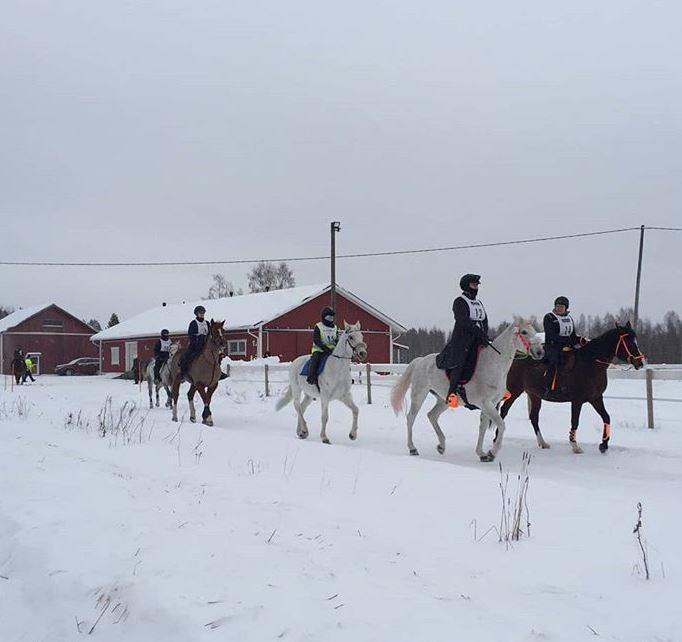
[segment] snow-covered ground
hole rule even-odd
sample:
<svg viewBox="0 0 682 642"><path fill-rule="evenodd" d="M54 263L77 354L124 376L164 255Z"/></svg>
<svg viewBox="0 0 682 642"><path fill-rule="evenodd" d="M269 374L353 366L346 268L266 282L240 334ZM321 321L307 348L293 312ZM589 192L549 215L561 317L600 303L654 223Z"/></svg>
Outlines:
<svg viewBox="0 0 682 642"><path fill-rule="evenodd" d="M95 640L190 642L197 640L397 641L630 640L682 640L682 559L680 555L682 476L682 404L657 403L657 430L646 430L643 401L608 401L613 420L611 450L604 457L596 450L602 425L592 409L584 409L579 436L586 454L572 455L567 444L569 406L545 405L540 420L552 450L538 451L521 399L512 409L500 461L505 471L518 472L524 450L532 453L528 499L532 535L507 548L489 528L500 524L499 463L481 464L473 452L478 415L460 409L442 418L449 448L443 457L435 452L436 439L424 414L418 418L415 438L421 457L406 455L404 419L394 417L387 404L388 387L374 388L374 405L366 406L362 388L354 390L361 405L359 441L348 441L350 414L341 404L331 406L330 447L318 443L318 407L309 409L310 439L297 440L293 407L274 413L275 398L263 398L261 384L223 381L213 403L214 428L172 423L167 409L146 410L146 392L129 382L106 378L62 378L43 375L35 385L0 392L0 639L7 642L76 640L90 632ZM648 543L652 580L645 581L633 531L637 501L644 505L643 531ZM643 382L612 381L610 395L642 396ZM656 396L682 399L682 383L656 381ZM116 430L120 409L125 403L128 428Z"/></svg>

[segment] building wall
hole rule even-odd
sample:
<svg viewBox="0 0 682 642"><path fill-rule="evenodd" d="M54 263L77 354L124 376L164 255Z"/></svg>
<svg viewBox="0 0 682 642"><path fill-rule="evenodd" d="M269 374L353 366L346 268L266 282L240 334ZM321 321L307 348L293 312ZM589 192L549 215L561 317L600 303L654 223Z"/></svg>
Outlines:
<svg viewBox="0 0 682 642"><path fill-rule="evenodd" d="M2 334L3 369L5 374L11 372L11 361L15 349L20 346L28 353L40 353L40 374L52 374L56 365L65 363L79 357L97 357L97 348L88 340L96 331L57 306L52 305ZM44 321L59 320L64 325L60 328L45 327Z"/></svg>
<svg viewBox="0 0 682 642"><path fill-rule="evenodd" d="M312 328L320 319L320 310L329 303L329 293L324 293L264 326L264 345L263 350L273 356L279 356L282 361L290 361L303 354L310 353L312 345ZM344 321L351 323L360 321L364 339L368 347L368 361L375 363L386 363L390 361L390 337L388 325L340 294L337 294L337 323L342 329Z"/></svg>
<svg viewBox="0 0 682 642"><path fill-rule="evenodd" d="M328 293L313 299L284 315L263 326L263 352L265 356L277 356L283 361L290 361L301 355L310 353L312 345L312 328L320 319L320 310L330 302ZM391 355L389 326L338 293L337 298L337 322L342 329L344 320L353 323L360 321L364 339L368 347L368 361L375 363L388 363ZM103 341L102 352L102 372L125 372L125 340ZM233 360L250 360L258 357L258 329L253 329L250 333L243 331L231 331L227 333L228 340L246 340L246 355L228 355ZM153 357L153 347L159 335L131 340L136 343L138 358L149 359ZM119 365L111 363L111 347L119 347ZM187 335L171 335L172 341L179 341L184 347L187 343Z"/></svg>

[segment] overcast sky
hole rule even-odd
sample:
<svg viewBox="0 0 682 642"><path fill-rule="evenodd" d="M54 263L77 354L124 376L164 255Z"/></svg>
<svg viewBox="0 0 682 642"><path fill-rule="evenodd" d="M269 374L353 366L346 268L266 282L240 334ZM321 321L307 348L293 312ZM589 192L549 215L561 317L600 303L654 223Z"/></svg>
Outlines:
<svg viewBox="0 0 682 642"><path fill-rule="evenodd" d="M475 243L639 225L681 226L682 178L682 5L676 1L589 0L508 2L294 1L4 0L0 22L0 210L3 260L212 260L327 254L330 220L340 220L339 253ZM634 233L524 246L338 262L338 281L406 325L450 325L452 299L462 272L483 274L481 294L494 324L514 313L543 314L558 294L569 295L574 313L600 313L633 304L638 235ZM80 316L106 321L112 310L124 318L165 301L195 300L205 294L216 270L245 287L247 265L218 268L0 268L0 304L20 306L55 301ZM682 233L647 232L641 314L659 319L668 308L682 310ZM299 284L328 281L327 262L292 264Z"/></svg>

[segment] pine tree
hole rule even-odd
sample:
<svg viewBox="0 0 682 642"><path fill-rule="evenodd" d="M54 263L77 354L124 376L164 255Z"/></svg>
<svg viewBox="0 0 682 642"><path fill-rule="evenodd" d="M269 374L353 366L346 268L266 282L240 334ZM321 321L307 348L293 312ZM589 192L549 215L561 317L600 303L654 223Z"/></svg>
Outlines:
<svg viewBox="0 0 682 642"><path fill-rule="evenodd" d="M109 320L107 327L110 328L120 323L119 319L116 313L112 313L112 314Z"/></svg>
<svg viewBox="0 0 682 642"><path fill-rule="evenodd" d="M101 324L100 324L98 320L93 318L87 322L87 324L98 332L102 330Z"/></svg>

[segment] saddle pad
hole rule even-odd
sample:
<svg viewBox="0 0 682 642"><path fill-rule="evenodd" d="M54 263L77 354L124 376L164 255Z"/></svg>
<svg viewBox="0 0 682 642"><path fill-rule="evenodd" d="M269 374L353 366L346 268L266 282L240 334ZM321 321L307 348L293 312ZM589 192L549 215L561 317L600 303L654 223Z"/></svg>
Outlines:
<svg viewBox="0 0 682 642"><path fill-rule="evenodd" d="M326 353L323 353L320 358L318 362L317 374L318 378L323 371L327 360L330 355ZM308 377L310 370L309 366L310 364L310 359L307 359L300 373L300 375Z"/></svg>

